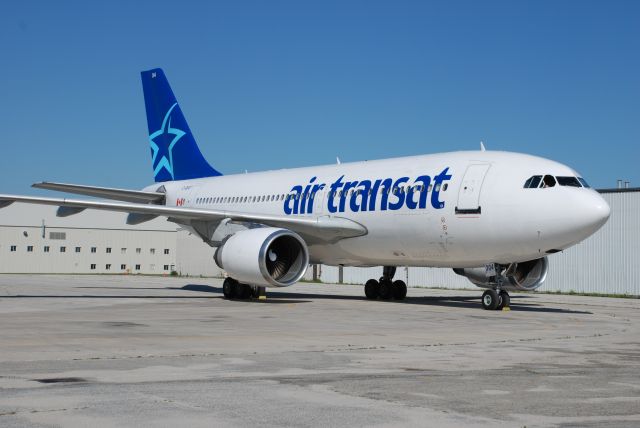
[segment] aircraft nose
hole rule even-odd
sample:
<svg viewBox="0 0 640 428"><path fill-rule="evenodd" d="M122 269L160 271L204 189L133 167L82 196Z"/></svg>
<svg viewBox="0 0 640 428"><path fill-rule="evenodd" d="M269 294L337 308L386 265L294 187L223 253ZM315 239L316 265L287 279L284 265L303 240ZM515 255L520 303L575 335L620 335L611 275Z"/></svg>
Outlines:
<svg viewBox="0 0 640 428"><path fill-rule="evenodd" d="M599 194L594 191L584 202L582 209L581 217L584 223L585 228L589 230L592 233L601 228L607 221L610 215L611 210L609 205L605 199Z"/></svg>

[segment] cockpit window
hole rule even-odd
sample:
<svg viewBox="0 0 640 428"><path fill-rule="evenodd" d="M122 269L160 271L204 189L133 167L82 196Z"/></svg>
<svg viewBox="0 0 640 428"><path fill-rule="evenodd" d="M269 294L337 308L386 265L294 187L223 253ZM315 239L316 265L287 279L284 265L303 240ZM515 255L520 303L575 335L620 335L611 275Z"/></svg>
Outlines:
<svg viewBox="0 0 640 428"><path fill-rule="evenodd" d="M538 188L539 185L542 179L542 175L536 175L531 177L525 182L525 183L523 187L526 188Z"/></svg>
<svg viewBox="0 0 640 428"><path fill-rule="evenodd" d="M557 176L556 178L557 182L560 186L581 187L580 181L576 177L570 176Z"/></svg>
<svg viewBox="0 0 640 428"><path fill-rule="evenodd" d="M578 177L579 182L581 183L583 187L588 188L590 188L589 184L588 184L584 178L580 177Z"/></svg>
<svg viewBox="0 0 640 428"><path fill-rule="evenodd" d="M526 188L544 188L553 187L557 184L560 186L576 187L580 188L581 187L590 188L587 182L581 177L569 176L557 176L555 177L551 175L535 175L527 179L523 187Z"/></svg>
<svg viewBox="0 0 640 428"><path fill-rule="evenodd" d="M554 187L556 183L556 181L554 177L550 175L545 175L542 181L541 188Z"/></svg>

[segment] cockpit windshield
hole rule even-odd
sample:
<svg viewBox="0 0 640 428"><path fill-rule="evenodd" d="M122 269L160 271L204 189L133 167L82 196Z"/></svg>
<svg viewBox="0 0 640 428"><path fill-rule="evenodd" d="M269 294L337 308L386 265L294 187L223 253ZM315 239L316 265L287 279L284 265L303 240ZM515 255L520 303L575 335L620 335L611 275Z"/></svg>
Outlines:
<svg viewBox="0 0 640 428"><path fill-rule="evenodd" d="M580 177L578 177L579 182L581 183L583 187L588 188L590 188L590 186L586 181L584 178Z"/></svg>
<svg viewBox="0 0 640 428"><path fill-rule="evenodd" d="M525 188L538 188L541 180L542 180L542 176L540 175L536 175L531 177L525 182L524 187Z"/></svg>
<svg viewBox="0 0 640 428"><path fill-rule="evenodd" d="M581 185L578 179L578 178L570 176L558 176L556 178L559 185L562 186L581 187Z"/></svg>
<svg viewBox="0 0 640 428"><path fill-rule="evenodd" d="M579 187L591 188L584 179L580 177L568 176L553 176L548 174L546 175L535 175L526 180L523 187L526 188L545 188L554 187L557 183L559 186L572 187Z"/></svg>
<svg viewBox="0 0 640 428"><path fill-rule="evenodd" d="M550 175L545 175L543 178L542 183L540 187L542 188L553 187L556 185L556 181L554 177Z"/></svg>

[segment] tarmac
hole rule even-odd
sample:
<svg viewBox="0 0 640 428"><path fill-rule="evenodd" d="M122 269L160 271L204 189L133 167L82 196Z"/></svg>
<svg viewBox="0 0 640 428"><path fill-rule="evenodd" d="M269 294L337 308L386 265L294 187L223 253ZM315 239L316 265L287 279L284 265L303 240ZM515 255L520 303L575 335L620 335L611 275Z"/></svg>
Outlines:
<svg viewBox="0 0 640 428"><path fill-rule="evenodd" d="M362 286L301 283L286 289L268 290L266 301L229 301L222 298L221 279L128 276L0 275L0 427L222 426L353 426L522 427L549 426L640 427L640 300L559 295L512 293L511 311L484 311L480 304L481 292L410 288L405 302L365 300Z"/></svg>

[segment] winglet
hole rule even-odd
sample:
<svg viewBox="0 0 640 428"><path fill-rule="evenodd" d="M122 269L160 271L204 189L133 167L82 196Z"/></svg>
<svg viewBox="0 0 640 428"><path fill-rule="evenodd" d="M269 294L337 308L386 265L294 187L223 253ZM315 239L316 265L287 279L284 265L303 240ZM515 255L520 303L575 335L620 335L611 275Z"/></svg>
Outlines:
<svg viewBox="0 0 640 428"><path fill-rule="evenodd" d="M482 152L486 151L485 147L483 142L481 140L480 145L480 149Z"/></svg>

